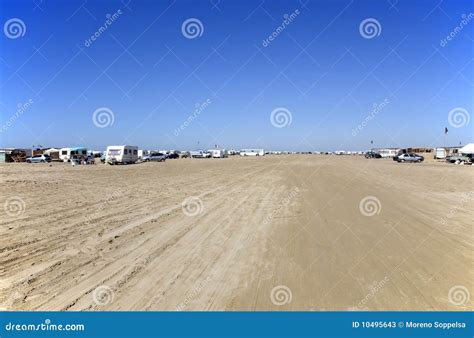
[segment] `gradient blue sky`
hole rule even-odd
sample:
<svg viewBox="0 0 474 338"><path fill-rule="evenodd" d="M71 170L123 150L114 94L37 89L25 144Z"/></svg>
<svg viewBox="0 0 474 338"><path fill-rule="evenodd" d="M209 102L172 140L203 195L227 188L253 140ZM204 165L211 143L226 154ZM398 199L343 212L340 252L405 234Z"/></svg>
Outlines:
<svg viewBox="0 0 474 338"><path fill-rule="evenodd" d="M257 147L286 150L362 150L370 147L370 139L377 146L443 146L443 129L448 126L447 143L454 145L473 141L473 65L474 19L443 47L440 42L461 23L462 15L474 12L471 0L435 1L396 0L352 1L207 1L51 1L1 1L1 24L12 18L20 18L26 25L25 35L14 40L1 33L0 85L1 121L2 126L16 114L18 103L34 100L31 105L0 133L0 147L63 146L83 145L100 150L111 144L130 144L153 149L181 149L208 148L216 144L228 148ZM182 35L181 24L188 18L198 18L205 27L200 37L189 39ZM98 129L92 121L92 112L101 107L108 107L114 113L114 124ZM271 111L283 106L292 113L292 123L284 128L275 128L270 121ZM380 35L371 39L362 38L358 25L366 18L375 18L381 25ZM283 21L283 15L292 13L297 9L301 12L268 47L261 44ZM104 24L106 16L119 10L123 13L90 47L83 43ZM458 128L452 127L448 120L449 111L459 107L467 110L471 122ZM374 102L379 104L386 99L390 102L353 137L353 131L371 112ZM174 132L193 113L196 103L212 101L177 137Z"/></svg>

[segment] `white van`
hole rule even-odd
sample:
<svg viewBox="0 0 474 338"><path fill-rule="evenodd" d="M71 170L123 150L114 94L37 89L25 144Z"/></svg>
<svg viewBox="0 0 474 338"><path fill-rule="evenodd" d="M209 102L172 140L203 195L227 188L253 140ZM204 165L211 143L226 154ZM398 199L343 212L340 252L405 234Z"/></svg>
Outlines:
<svg viewBox="0 0 474 338"><path fill-rule="evenodd" d="M447 154L446 153L446 149L444 148L434 148L434 159L445 159Z"/></svg>
<svg viewBox="0 0 474 338"><path fill-rule="evenodd" d="M122 145L118 145L116 146L108 146L106 152L106 162L110 164L131 164L135 163L138 159L138 146Z"/></svg>
<svg viewBox="0 0 474 338"><path fill-rule="evenodd" d="M83 159L87 158L87 148L83 147L76 147L72 148L61 148L59 151L59 158L64 162L68 162L72 159L77 161Z"/></svg>
<svg viewBox="0 0 474 338"><path fill-rule="evenodd" d="M264 150L262 149L243 149L240 151L240 155L243 156L264 156Z"/></svg>

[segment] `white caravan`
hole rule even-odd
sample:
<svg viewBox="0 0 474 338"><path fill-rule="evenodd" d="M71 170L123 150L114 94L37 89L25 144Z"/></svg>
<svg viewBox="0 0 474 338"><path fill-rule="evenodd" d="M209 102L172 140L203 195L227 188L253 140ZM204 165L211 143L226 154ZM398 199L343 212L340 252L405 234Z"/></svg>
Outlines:
<svg viewBox="0 0 474 338"><path fill-rule="evenodd" d="M228 157L228 154L226 150L224 149L210 149L209 148L208 153L212 155L210 156L213 158L224 158Z"/></svg>
<svg viewBox="0 0 474 338"><path fill-rule="evenodd" d="M138 146L122 145L118 145L116 146L108 146L106 152L106 162L110 164L131 164L135 163L138 159Z"/></svg>
<svg viewBox="0 0 474 338"><path fill-rule="evenodd" d="M264 156L264 150L262 149L243 149L240 151L240 155L243 156Z"/></svg>
<svg viewBox="0 0 474 338"><path fill-rule="evenodd" d="M86 158L87 156L87 148L83 147L75 147L73 148L61 148L59 152L59 157L63 162L67 162L71 161L71 159L75 160L79 160L82 158Z"/></svg>

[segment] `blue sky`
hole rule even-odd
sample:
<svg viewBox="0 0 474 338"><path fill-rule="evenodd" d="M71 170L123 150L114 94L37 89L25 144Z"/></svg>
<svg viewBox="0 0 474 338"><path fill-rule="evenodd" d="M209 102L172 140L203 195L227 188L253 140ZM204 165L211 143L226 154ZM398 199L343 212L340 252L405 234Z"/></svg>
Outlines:
<svg viewBox="0 0 474 338"><path fill-rule="evenodd" d="M102 149L111 144L130 144L153 149L188 149L212 147L216 144L226 148L258 147L286 150L356 150L369 148L371 139L376 146L442 146L444 127L450 129L446 139L450 146L473 141L473 59L474 25L473 2L468 0L438 1L391 0L363 1L340 0L336 1L137 1L29 1L1 1L0 18L4 29L1 35L0 83L1 147L62 146L84 145L94 149ZM198 24L197 36L183 32L183 22L189 19ZM20 31L7 31L10 19L21 20ZM362 22L366 19L373 30L365 31ZM115 14L113 22L106 24L106 16ZM98 31L97 39L85 42ZM292 15L285 25L285 15ZM273 33L274 39L263 43Z"/></svg>

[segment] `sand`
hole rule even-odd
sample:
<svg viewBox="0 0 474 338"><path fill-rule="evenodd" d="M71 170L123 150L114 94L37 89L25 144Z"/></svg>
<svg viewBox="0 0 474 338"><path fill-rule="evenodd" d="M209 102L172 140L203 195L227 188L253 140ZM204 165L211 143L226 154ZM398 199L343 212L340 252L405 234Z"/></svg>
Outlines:
<svg viewBox="0 0 474 338"><path fill-rule="evenodd" d="M0 202L5 203L0 221L0 308L17 310L311 310L473 310L473 271L473 193L474 167L452 165L430 161L419 164L397 163L387 159L367 159L353 156L305 155L289 155L258 158L190 159L122 166L95 165L73 167L64 163L42 164L2 164L0 168L2 190Z"/></svg>

